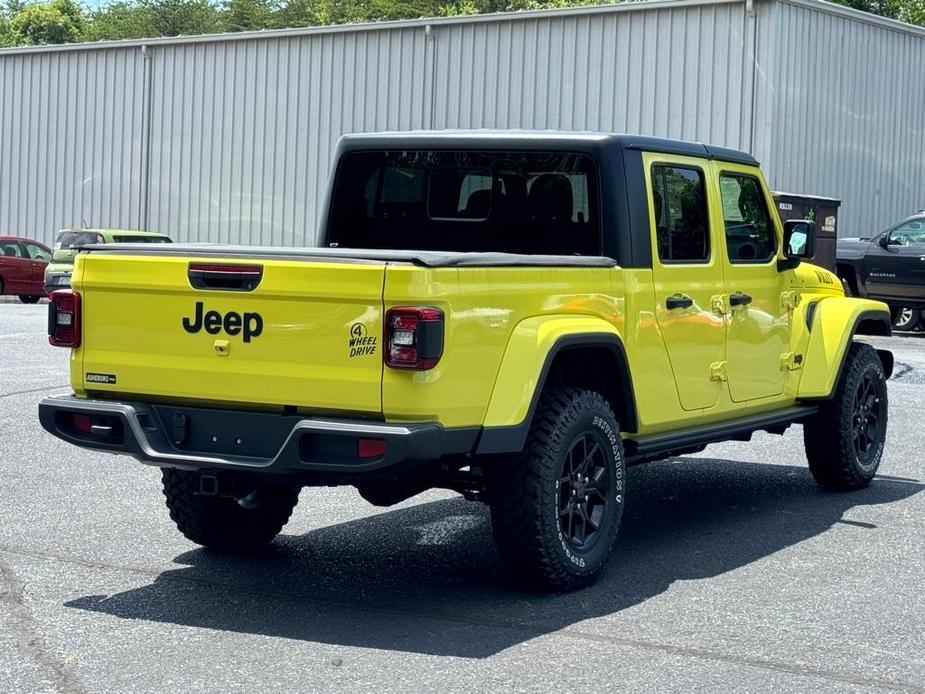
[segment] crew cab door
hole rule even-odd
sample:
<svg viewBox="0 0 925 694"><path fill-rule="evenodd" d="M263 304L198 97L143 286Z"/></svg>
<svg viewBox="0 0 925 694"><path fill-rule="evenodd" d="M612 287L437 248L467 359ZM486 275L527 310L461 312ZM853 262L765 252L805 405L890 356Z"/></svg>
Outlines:
<svg viewBox="0 0 925 694"><path fill-rule="evenodd" d="M681 407L686 410L705 409L716 404L722 391L719 373L725 352L725 316L714 311L714 304L723 291L723 278L719 251L713 241L710 210L716 208L718 201L708 185L709 162L695 158L646 153L644 159L648 189L653 256L653 275L656 317L669 357Z"/></svg>
<svg viewBox="0 0 925 694"><path fill-rule="evenodd" d="M24 256L30 258L31 270L31 285L29 289L30 294L38 295L45 295L44 284L44 274L48 263L51 258L51 251L47 248L37 243L25 242L21 244L24 251Z"/></svg>
<svg viewBox="0 0 925 694"><path fill-rule="evenodd" d="M905 221L874 240L871 244L864 261L867 267L867 287L869 295L893 299L908 299L914 301L925 301L925 217Z"/></svg>
<svg viewBox="0 0 925 694"><path fill-rule="evenodd" d="M784 275L776 269L776 260L782 237L779 218L771 213L773 202L760 171L757 167L715 161L712 181L721 203L723 247L720 252L726 295L724 303L729 318L726 333L726 369L731 400L741 402L782 395L786 374L781 368L781 355L788 351L790 332L789 309L783 305Z"/></svg>

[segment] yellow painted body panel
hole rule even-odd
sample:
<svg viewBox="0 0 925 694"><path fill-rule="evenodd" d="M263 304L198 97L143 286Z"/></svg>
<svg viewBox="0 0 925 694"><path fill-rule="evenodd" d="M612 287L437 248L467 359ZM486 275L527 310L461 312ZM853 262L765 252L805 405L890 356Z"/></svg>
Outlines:
<svg viewBox="0 0 925 694"><path fill-rule="evenodd" d="M446 318L445 347L443 357L435 368L429 371L383 370L383 413L388 421L436 420L449 427L478 426L485 420L502 360L516 326L526 319L534 316L554 318L561 314L582 315L619 327L624 319L624 300L612 287L613 271L605 268L543 267L493 267L425 268L402 264L388 266L385 289L385 308L407 305L435 306L443 310ZM541 365L544 355L533 354L527 358Z"/></svg>
<svg viewBox="0 0 925 694"><path fill-rule="evenodd" d="M651 201L649 207L653 268L652 274L656 299L653 309L670 359L670 366L684 411L696 411L715 406L720 399L723 389L722 383L709 379L712 364L722 361L725 350L725 316L713 309L714 298L723 293L723 277L714 242L710 244L712 252L708 261L692 263L664 263L659 259L657 239L657 222ZM697 158L657 153L644 153L643 159L648 197L652 201L652 186L651 169L653 165L677 165L699 170L708 182L710 173L709 162ZM667 309L666 302L670 296L689 297L694 304L688 308ZM707 185L708 208L712 216L716 206L715 192Z"/></svg>
<svg viewBox="0 0 925 694"><path fill-rule="evenodd" d="M381 412L381 352L350 357L351 326L361 321L367 334L382 339L381 290L385 268L384 263L338 263L277 260L264 263L264 276L254 292L199 290L191 288L187 275L189 262L216 262L212 259L92 253L78 255L72 287L83 295L83 342L72 361L71 380L76 391L91 392L85 373L113 374L116 384L92 383L93 391L217 403L300 407L320 411ZM262 333L245 344L242 335L185 331L181 320L193 316L196 301L221 314L256 312L262 317ZM217 348L226 342L226 355Z"/></svg>
<svg viewBox="0 0 925 694"><path fill-rule="evenodd" d="M737 293L745 293L752 297L752 302L745 306L730 307L725 338L728 383L730 399L737 403L745 403L765 398L776 398L784 392L786 372L777 367L782 354L788 351L791 328L790 312L782 300L783 293L789 289L789 273L777 271L776 265L782 245L783 232L779 217L775 212L775 204L759 168L715 160L711 165L712 175L710 181L716 203L711 219L716 233L726 293L731 296ZM777 254L765 263L751 263L733 262L726 238L719 183L719 176L724 173L740 173L756 178L760 181L766 207L775 230Z"/></svg>
<svg viewBox="0 0 925 694"><path fill-rule="evenodd" d="M848 298L828 298L819 302L813 317L813 330L808 336L805 359L807 368L803 368L797 395L802 398L815 398L828 396L834 390L845 352L851 340L850 330L855 325L862 314L884 314L888 319L890 310L887 305L878 301Z"/></svg>
<svg viewBox="0 0 925 694"><path fill-rule="evenodd" d="M559 339L573 335L605 334L621 339L616 324L592 316L572 315L557 315L549 317L538 316L526 319L515 326L507 345L501 367L496 378L489 408L484 421L485 426L505 426L521 423L527 415L535 390L539 383L544 362L532 357L537 354L548 354Z"/></svg>

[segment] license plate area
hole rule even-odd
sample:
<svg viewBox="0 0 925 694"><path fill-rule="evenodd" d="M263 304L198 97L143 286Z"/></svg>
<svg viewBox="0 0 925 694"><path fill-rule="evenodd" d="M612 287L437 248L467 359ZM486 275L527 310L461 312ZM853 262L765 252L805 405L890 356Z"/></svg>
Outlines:
<svg viewBox="0 0 925 694"><path fill-rule="evenodd" d="M300 417L268 413L239 412L232 410L205 410L167 406L155 406L161 430L174 448L181 452L239 457L271 459L276 456Z"/></svg>

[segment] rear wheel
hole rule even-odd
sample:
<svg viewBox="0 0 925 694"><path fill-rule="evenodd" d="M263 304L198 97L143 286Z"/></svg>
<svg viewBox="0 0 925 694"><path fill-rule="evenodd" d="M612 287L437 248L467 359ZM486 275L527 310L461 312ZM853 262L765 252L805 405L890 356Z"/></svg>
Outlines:
<svg viewBox="0 0 925 694"><path fill-rule="evenodd" d="M268 484L256 479L250 484L235 484L240 496L204 495L200 493L202 476L199 472L170 469L164 469L162 473L163 491L171 518L186 538L200 545L229 552L246 552L255 550L271 542L287 522L297 502L299 490L292 487Z"/></svg>
<svg viewBox="0 0 925 694"><path fill-rule="evenodd" d="M892 324L894 329L900 331L910 331L915 329L919 324L921 320L921 311L905 307L891 310Z"/></svg>
<svg viewBox="0 0 925 694"><path fill-rule="evenodd" d="M25 295L20 295L19 298L22 303L27 304L35 304L40 300L41 296Z"/></svg>
<svg viewBox="0 0 925 694"><path fill-rule="evenodd" d="M556 388L544 394L537 410L525 448L520 455L487 463L484 467L494 536L501 555L513 573L530 586L559 591L575 589L589 584L598 578L612 549L620 524L625 496L625 461L618 427L610 407L601 395L595 392L569 388Z"/></svg>
<svg viewBox="0 0 925 694"><path fill-rule="evenodd" d="M835 490L854 490L867 486L875 475L881 461L887 426L888 402L885 373L879 357L870 345L853 342L850 347L833 399L822 405L818 414L804 425L804 442L810 469L817 483L824 488Z"/></svg>

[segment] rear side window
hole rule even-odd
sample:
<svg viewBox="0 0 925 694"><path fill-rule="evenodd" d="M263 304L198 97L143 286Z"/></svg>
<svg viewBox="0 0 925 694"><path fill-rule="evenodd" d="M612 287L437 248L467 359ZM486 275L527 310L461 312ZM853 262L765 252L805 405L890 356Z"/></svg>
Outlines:
<svg viewBox="0 0 925 694"><path fill-rule="evenodd" d="M704 263L710 260L710 240L704 174L700 169L673 165L653 165L651 170L652 202L656 227L656 235L659 259L667 263Z"/></svg>
<svg viewBox="0 0 925 694"><path fill-rule="evenodd" d="M772 259L776 254L776 234L759 181L754 177L743 174L722 173L719 180L724 217L727 252L731 263L764 263Z"/></svg>
<svg viewBox="0 0 925 694"><path fill-rule="evenodd" d="M340 161L336 175L327 241L333 246L358 248L571 255L601 255L601 228L596 167L590 156L570 152L468 151L417 150L347 153Z"/></svg>
<svg viewBox="0 0 925 694"><path fill-rule="evenodd" d="M112 237L115 243L171 243L172 241L169 237L159 236L135 236L117 235Z"/></svg>

